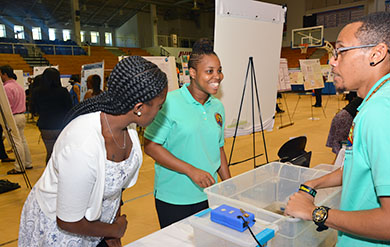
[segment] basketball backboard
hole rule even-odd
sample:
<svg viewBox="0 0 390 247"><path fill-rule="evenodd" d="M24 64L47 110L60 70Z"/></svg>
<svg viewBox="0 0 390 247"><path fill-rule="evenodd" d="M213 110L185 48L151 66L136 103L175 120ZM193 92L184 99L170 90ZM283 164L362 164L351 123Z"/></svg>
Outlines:
<svg viewBox="0 0 390 247"><path fill-rule="evenodd" d="M292 30L292 39L291 48L300 48L305 44L309 46L307 47L318 47L323 46L324 41L323 38L323 26L314 26L316 27L311 27L295 29Z"/></svg>

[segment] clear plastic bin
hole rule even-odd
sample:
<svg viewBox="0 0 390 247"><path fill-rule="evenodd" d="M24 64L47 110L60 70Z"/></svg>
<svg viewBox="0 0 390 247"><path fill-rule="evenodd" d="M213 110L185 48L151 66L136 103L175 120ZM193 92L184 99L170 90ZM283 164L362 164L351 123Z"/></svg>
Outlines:
<svg viewBox="0 0 390 247"><path fill-rule="evenodd" d="M339 167L336 166L331 164L318 164L320 165L315 165L317 166L313 167L313 169L322 170L330 172L335 170L339 168Z"/></svg>
<svg viewBox="0 0 390 247"><path fill-rule="evenodd" d="M270 246L281 246L285 247L294 246L332 246L335 242L336 231L330 229L320 233L316 231L316 225L312 222L289 217L283 215L284 207L290 195L296 192L301 184L306 181L329 173L329 171L308 168L277 162L273 162L242 174L212 186L204 190L208 196L209 205L212 209L222 204L226 204L230 206L244 209L255 214L255 218L278 226L278 232L274 239L270 242ZM341 194L341 187L322 189L317 190L317 194L315 200L315 205L323 205L333 208L338 208Z"/></svg>

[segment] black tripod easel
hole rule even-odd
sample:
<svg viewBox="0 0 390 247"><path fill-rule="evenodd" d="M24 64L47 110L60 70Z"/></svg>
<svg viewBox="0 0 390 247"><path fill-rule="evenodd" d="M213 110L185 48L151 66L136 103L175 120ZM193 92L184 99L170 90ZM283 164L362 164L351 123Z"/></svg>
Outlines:
<svg viewBox="0 0 390 247"><path fill-rule="evenodd" d="M256 92L256 96L257 104L259 115L261 127L263 141L266 159L266 163L269 163L264 133L264 129L263 125L261 112L260 108L260 104L257 85L254 67L253 61L253 57L249 57L249 60L245 78L242 96L239 109L236 125L233 137L233 141L232 145L229 159L228 166L234 165L245 162L252 159L254 160L254 168L257 168L256 162L256 158L263 155L263 154L256 155L255 142L255 129L254 98L254 91ZM249 72L251 72L251 92L252 114L252 139L253 153L253 157L240 161L233 163L231 163L235 142L241 114L244 99Z"/></svg>
<svg viewBox="0 0 390 247"><path fill-rule="evenodd" d="M2 106L0 104L0 110L1 116L3 120L4 126L5 131L6 131L9 138L10 143L14 152L16 160L19 165L21 171L25 182L27 187L27 188L31 189L32 187L29 179L25 169L24 164L23 164L18 151L12 134L12 130L9 126L4 113Z"/></svg>

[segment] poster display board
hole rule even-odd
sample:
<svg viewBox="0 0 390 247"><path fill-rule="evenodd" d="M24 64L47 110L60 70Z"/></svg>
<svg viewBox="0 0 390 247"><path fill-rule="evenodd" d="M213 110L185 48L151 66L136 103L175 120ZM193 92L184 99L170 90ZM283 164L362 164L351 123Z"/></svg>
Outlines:
<svg viewBox="0 0 390 247"><path fill-rule="evenodd" d="M81 77L80 81L81 85L80 92L80 101L84 100L84 96L88 89L87 86L87 79L90 75L94 75L95 74L101 77L101 90L103 90L104 84L104 61L101 62L95 63L82 65L81 70Z"/></svg>
<svg viewBox="0 0 390 247"><path fill-rule="evenodd" d="M255 72L264 130L271 130L274 124L274 120L280 59L282 37L285 14L286 9L279 5L250 0L216 0L216 7L214 49L220 59L224 75L224 79L222 82L217 96L225 106L225 137L229 137L233 136L237 123L237 119L240 108L244 85L246 72L248 67L249 58L252 57ZM252 119L251 87L247 85L241 112L237 135L247 135L251 133L254 126L255 131L262 131L261 126L259 112L255 104L255 110L254 123ZM247 84L251 84L251 79L248 78Z"/></svg>
<svg viewBox="0 0 390 247"><path fill-rule="evenodd" d="M22 88L26 89L25 81L23 70L14 70L14 73L17 77L16 81L21 87L22 85Z"/></svg>
<svg viewBox="0 0 390 247"><path fill-rule="evenodd" d="M290 78L289 76L287 59L285 58L281 58L280 61L279 72L278 89L277 87L278 92L292 91L291 90Z"/></svg>
<svg viewBox="0 0 390 247"><path fill-rule="evenodd" d="M33 69L33 77L34 77L43 73L45 69L50 68L54 68L58 70L59 70L59 66L57 65L53 66L35 66Z"/></svg>
<svg viewBox="0 0 390 247"><path fill-rule="evenodd" d="M179 58L181 58L182 69L182 73L180 75L180 85L187 84L185 83L190 83L190 79L188 63L190 56L191 55L183 55Z"/></svg>
<svg viewBox="0 0 390 247"><path fill-rule="evenodd" d="M333 82L334 80L334 76L331 70L332 70L331 66L327 64L328 65L321 65L321 69L322 75L326 78L326 82Z"/></svg>
<svg viewBox="0 0 390 247"><path fill-rule="evenodd" d="M300 64L300 67L303 74L304 80L304 89L306 90L310 90L315 89L324 88L324 80L323 80L321 67L319 59L301 59L299 60Z"/></svg>
<svg viewBox="0 0 390 247"><path fill-rule="evenodd" d="M168 92L171 91L178 89L179 87L178 79L176 69L176 61L174 56L168 56L170 57L162 56L144 56L145 59L155 64L165 73L166 73L168 80ZM127 56L120 56L118 57L119 61L124 58L129 57Z"/></svg>
<svg viewBox="0 0 390 247"><path fill-rule="evenodd" d="M178 89L179 87L176 66L176 60L174 56L165 57L153 56L145 56L142 58L144 58L156 64L162 71L166 73L168 80L168 91L172 91Z"/></svg>
<svg viewBox="0 0 390 247"><path fill-rule="evenodd" d="M71 75L60 75L60 78L62 87L66 88L69 92L72 88L72 86L70 82L69 82Z"/></svg>
<svg viewBox="0 0 390 247"><path fill-rule="evenodd" d="M289 74L290 82L291 85L302 85L304 83L303 74L300 70L289 70Z"/></svg>
<svg viewBox="0 0 390 247"><path fill-rule="evenodd" d="M182 55L180 58L181 62L182 72L180 75L180 85L187 84L185 83L190 83L191 80L190 75L190 70L188 66L188 62L190 59L190 55Z"/></svg>

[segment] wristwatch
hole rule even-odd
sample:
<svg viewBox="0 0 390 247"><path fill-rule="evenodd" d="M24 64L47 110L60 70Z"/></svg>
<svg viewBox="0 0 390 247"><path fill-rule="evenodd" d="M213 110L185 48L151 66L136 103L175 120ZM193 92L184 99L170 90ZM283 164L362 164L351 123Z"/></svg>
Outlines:
<svg viewBox="0 0 390 247"><path fill-rule="evenodd" d="M329 227L325 226L325 222L328 217L328 212L330 209L330 208L325 206L321 206L316 208L315 208L312 213L312 219L317 226L318 226L316 230L320 232L324 230L327 230L328 228Z"/></svg>

